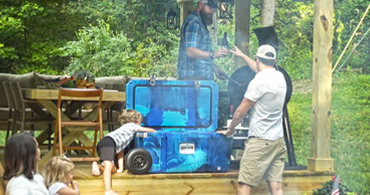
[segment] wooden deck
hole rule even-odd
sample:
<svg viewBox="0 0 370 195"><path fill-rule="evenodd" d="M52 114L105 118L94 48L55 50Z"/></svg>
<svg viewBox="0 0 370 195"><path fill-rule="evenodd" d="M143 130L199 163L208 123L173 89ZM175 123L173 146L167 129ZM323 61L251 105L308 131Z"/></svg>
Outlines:
<svg viewBox="0 0 370 195"><path fill-rule="evenodd" d="M238 174L237 170L231 170L230 172L222 173L204 173L170 174L158 174L132 175L126 171L123 173L113 175L113 188L120 194L162 194L160 195L166 194L170 195L179 194L218 194L223 195L232 194L236 194L237 178ZM335 173L323 172L320 173L301 170L284 171L284 194L289 195L301 195L305 193L312 194L313 189L321 188L321 183L328 181ZM79 183L82 194L97 195L103 194L104 190L102 176L96 177L92 176L90 172L91 167L89 163L76 163L75 180ZM263 180L259 187L253 189L253 194L270 194L266 184Z"/></svg>
<svg viewBox="0 0 370 195"><path fill-rule="evenodd" d="M156 174L134 175L125 171L121 173L113 175L113 188L120 194L141 195L153 195L157 194L166 195L200 194L221 195L236 194L236 190L238 170L231 168L229 172L221 173L191 173L169 174ZM321 183L325 182L331 179L335 174L334 172L313 172L305 170L286 170L283 174L284 195L293 195L312 194L313 189L321 188ZM104 194L104 189L102 176L92 176L91 171L91 164L88 162L77 162L75 165L74 178L79 184L82 195L100 195ZM270 194L266 183L262 181L259 187L253 189L253 194L259 195ZM4 149L0 147L0 157L3 164L3 153ZM42 172L43 168L41 164L38 171Z"/></svg>

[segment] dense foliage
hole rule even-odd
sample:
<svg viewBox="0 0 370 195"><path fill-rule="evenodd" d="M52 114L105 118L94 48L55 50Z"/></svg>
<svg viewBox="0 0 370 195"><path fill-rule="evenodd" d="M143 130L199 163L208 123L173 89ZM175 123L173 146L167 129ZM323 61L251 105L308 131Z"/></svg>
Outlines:
<svg viewBox="0 0 370 195"><path fill-rule="evenodd" d="M174 76L178 43L178 30L169 30L165 28L165 12L167 8L161 3L143 0L119 1L100 1L96 0L88 1L35 1L0 1L0 16L0 72L20 73L35 70L41 73L50 73L59 74L63 72L69 73L79 68L88 69L100 76L127 74L131 76L145 76L152 74Z"/></svg>
<svg viewBox="0 0 370 195"><path fill-rule="evenodd" d="M167 1L141 0L111 0L103 1L97 0L85 1L69 0L71 1L14 0L0 1L0 72L21 73L34 70L41 73L59 74L65 72L70 73L78 68L90 69L100 75L127 74L134 76L147 76L152 73L161 76L176 76L176 66L179 37L179 30L166 30L165 18L167 9L173 8L179 13L177 2ZM277 0L274 26L279 37L279 64L289 73L293 80L302 79L310 79L312 74L312 63L313 15L314 9L312 0L303 3L283 0ZM333 49L334 53L333 64L335 63L361 18L368 4L367 0L337 0L335 4L335 15ZM364 22L360 27L337 68L349 66L362 69L368 72L370 56L366 53L370 35L366 33L370 25L370 18L366 16ZM234 42L234 21L219 20L218 32L220 40L224 31L228 32L230 45ZM259 27L260 1L252 1L251 10L251 29ZM234 61L231 55L227 58L221 59L215 62L229 74L235 72ZM250 49L252 56L258 45L255 35L251 32L250 43ZM354 53L346 60L351 52ZM214 45L215 49L220 46Z"/></svg>
<svg viewBox="0 0 370 195"><path fill-rule="evenodd" d="M137 47L133 47L134 40L128 38L121 32L113 32L108 24L100 20L97 26L90 25L89 27L79 30L77 34L77 40L68 42L66 46L62 48L64 56L71 57L70 62L71 62L67 69L67 73L71 74L77 70L83 69L88 70L93 74L97 76L118 75L144 76L150 74L154 74L160 76L170 76L176 70L170 69L174 67L168 66L168 65L175 62L169 56L164 54L167 50L167 45L164 43L154 43L152 36L148 36L147 38L142 40L143 42L139 43ZM171 52L177 51L174 47ZM155 33L150 31L148 29L148 33ZM166 38L163 36L159 36L159 38ZM176 36L172 38L176 41Z"/></svg>
<svg viewBox="0 0 370 195"><path fill-rule="evenodd" d="M56 2L52 3L43 1L12 1L9 0L0 2L0 72L28 72L31 70L37 70L41 72L57 73L60 69L58 64L65 64L64 60L59 55L58 48L64 45L67 40L71 38L75 30L67 28L67 26L62 7Z"/></svg>
<svg viewBox="0 0 370 195"><path fill-rule="evenodd" d="M162 3L158 2L134 0L128 1L100 1L97 0L84 3L71 3L69 9L73 13L80 13L89 21L89 25L78 31L76 40L68 42L66 46L61 49L64 51L64 56L71 56L70 65L66 71L70 73L78 69L88 69L98 76L118 75L145 76L152 74L159 76L174 76L176 59L175 57L179 40L177 35L178 31L173 31L166 29L164 13L166 10Z"/></svg>

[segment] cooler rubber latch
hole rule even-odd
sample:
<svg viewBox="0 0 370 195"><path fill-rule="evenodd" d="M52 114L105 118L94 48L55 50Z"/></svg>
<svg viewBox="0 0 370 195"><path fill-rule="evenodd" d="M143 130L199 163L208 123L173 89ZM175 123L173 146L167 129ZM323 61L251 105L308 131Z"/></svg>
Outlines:
<svg viewBox="0 0 370 195"><path fill-rule="evenodd" d="M150 85L153 86L155 85L156 79L156 75L151 75L150 78Z"/></svg>
<svg viewBox="0 0 370 195"><path fill-rule="evenodd" d="M200 87L201 83L200 85L200 81L195 81L195 90L198 91L199 91Z"/></svg>

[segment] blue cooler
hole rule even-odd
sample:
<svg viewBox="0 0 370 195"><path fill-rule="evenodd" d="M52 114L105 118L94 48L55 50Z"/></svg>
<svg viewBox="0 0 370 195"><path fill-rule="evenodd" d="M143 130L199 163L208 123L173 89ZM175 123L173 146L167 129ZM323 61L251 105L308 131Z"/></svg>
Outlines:
<svg viewBox="0 0 370 195"><path fill-rule="evenodd" d="M168 80L131 80L126 87L126 109L135 109L143 115L143 126L154 128L159 132L153 133L138 132L134 140L136 146L127 153L125 163L127 168L130 172L136 174L149 173L180 173L203 172L225 172L229 170L230 159L232 140L222 135L216 133L218 116L218 87L216 83L212 81L190 81Z"/></svg>

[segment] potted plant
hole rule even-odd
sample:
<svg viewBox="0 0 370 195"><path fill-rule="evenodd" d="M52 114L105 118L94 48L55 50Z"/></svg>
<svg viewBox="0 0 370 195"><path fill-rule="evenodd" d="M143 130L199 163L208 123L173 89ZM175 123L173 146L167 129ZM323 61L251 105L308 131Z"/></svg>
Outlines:
<svg viewBox="0 0 370 195"><path fill-rule="evenodd" d="M332 180L330 180L326 182L321 184L322 186L323 187L319 189L315 189L313 192L313 195L331 195L333 190L333 186L335 182L336 177L332 177ZM343 184L341 184L341 179L340 181L338 177L338 185L336 186L339 186L339 195L356 195L349 187Z"/></svg>

